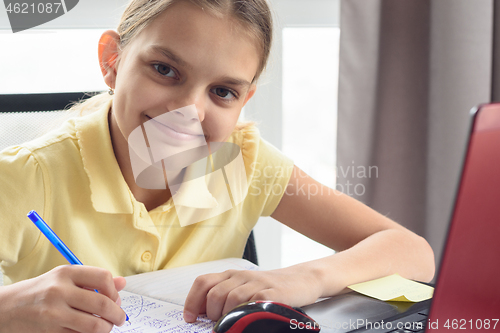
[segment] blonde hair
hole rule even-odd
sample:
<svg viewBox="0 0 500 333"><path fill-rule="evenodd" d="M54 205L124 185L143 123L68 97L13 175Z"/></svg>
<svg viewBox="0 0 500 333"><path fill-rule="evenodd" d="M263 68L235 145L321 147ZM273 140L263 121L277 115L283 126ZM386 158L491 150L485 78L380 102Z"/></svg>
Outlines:
<svg viewBox="0 0 500 333"><path fill-rule="evenodd" d="M256 43L259 47L261 52L261 57L259 67L252 82L256 82L265 68L269 57L272 41L272 17L271 12L266 0L131 0L127 6L121 18L117 31L120 37L119 49L124 49L143 29L168 8L175 3L183 1L189 1L203 9L208 11L217 17L225 17L234 18ZM70 110L78 112L82 114L92 111L112 99L112 96L106 93L101 93L86 100L86 101L73 105ZM238 122L235 129L240 129L251 124Z"/></svg>
<svg viewBox="0 0 500 333"><path fill-rule="evenodd" d="M261 52L261 58L260 65L253 80L256 81L264 69L269 56L272 40L272 19L270 10L266 0L156 0L132 0L128 5L123 14L119 25L117 31L120 36L120 46L123 48L151 22L173 4L183 1L189 1L194 4L205 10L206 9L217 17L230 17L234 18L241 24L244 29L259 45Z"/></svg>

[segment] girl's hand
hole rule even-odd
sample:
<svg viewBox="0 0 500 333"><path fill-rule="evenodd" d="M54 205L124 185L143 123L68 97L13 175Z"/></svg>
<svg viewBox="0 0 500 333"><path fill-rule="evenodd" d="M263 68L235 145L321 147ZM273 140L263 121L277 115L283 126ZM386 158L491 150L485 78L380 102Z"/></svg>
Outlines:
<svg viewBox="0 0 500 333"><path fill-rule="evenodd" d="M113 278L110 272L100 268L88 266L69 265L58 267L38 277L13 284L9 286L0 287L0 332L54 332L110 332L114 324L120 326L125 322L126 315L119 306L120 300L118 291L124 288L126 283L123 277ZM99 290L97 294L93 289Z"/></svg>
<svg viewBox="0 0 500 333"><path fill-rule="evenodd" d="M315 302L322 294L321 286L318 275L314 274L313 270L304 268L302 263L294 266L270 271L230 270L220 273L207 274L198 277L193 284L185 302L184 311L184 321L189 322L194 322L200 313L206 313L211 320L215 321L241 303L258 300L269 300L283 303L292 306L302 306Z"/></svg>

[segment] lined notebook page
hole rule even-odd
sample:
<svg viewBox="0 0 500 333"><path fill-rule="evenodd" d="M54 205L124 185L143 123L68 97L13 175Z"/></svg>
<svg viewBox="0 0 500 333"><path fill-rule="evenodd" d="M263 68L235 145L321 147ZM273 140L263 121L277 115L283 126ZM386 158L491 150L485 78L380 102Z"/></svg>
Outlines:
<svg viewBox="0 0 500 333"><path fill-rule="evenodd" d="M191 324L186 323L183 319L183 307L144 296L124 291L120 291L122 302L121 308L128 314L130 321L119 327L114 327L111 333L189 333L211 333L215 323L208 319L205 315L199 316L196 322Z"/></svg>
<svg viewBox="0 0 500 333"><path fill-rule="evenodd" d="M219 260L165 270L150 272L132 276L126 277L127 284L124 290L130 292L140 295L151 297L155 299L183 306L184 302L193 283L197 276L210 273L218 273L229 269L244 270L257 270L260 268L249 261L239 258L228 258Z"/></svg>
<svg viewBox="0 0 500 333"><path fill-rule="evenodd" d="M220 260L147 273L126 277L127 285L125 289L119 292L122 302L121 306L130 318L130 322L125 323L122 327L114 327L111 333L211 333L215 324L204 315L200 315L195 323L189 324L183 320L183 307L185 299L196 277L205 274L222 272L229 269L244 270L259 270L258 266L246 260L238 258L230 258Z"/></svg>

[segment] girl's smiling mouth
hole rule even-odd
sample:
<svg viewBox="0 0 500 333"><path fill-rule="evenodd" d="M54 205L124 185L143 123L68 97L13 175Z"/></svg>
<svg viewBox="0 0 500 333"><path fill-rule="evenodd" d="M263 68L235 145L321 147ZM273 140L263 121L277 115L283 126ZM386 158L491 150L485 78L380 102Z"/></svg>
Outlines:
<svg viewBox="0 0 500 333"><path fill-rule="evenodd" d="M158 120L147 115L145 115L148 120L154 126L163 133L164 133L174 139L185 141L193 140L197 139L198 140L202 137L204 137L204 133L198 134L193 131L194 130L183 128L179 126L173 122L169 122L165 123Z"/></svg>

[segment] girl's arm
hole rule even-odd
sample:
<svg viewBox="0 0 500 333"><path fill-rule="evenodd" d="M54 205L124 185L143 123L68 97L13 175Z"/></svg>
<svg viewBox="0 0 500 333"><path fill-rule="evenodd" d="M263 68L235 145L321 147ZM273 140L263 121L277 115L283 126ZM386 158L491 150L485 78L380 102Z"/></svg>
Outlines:
<svg viewBox="0 0 500 333"><path fill-rule="evenodd" d="M246 301L263 299L281 302L294 306L301 306L312 303L319 297L331 296L343 291L349 285L397 273L406 278L427 282L431 280L434 274L434 254L426 240L354 199L320 184L295 166L286 192L272 217L304 235L337 251L334 255L285 268L269 271L228 271L216 274L208 274L197 278L186 300L184 317L187 322L194 321L198 313L206 311L209 318L216 320L235 306ZM308 194L308 189L313 190L316 195Z"/></svg>
<svg viewBox="0 0 500 333"><path fill-rule="evenodd" d="M434 257L432 249L426 240L351 197L322 185L295 166L286 192L272 217L308 237L338 252L334 255L315 262L315 266L322 277L325 297L336 292L331 284L327 282L332 275L342 278L344 286L396 273L407 278L426 282L431 280L434 275ZM302 192L296 190L297 183L306 190ZM311 193L307 194L307 189L311 189Z"/></svg>

